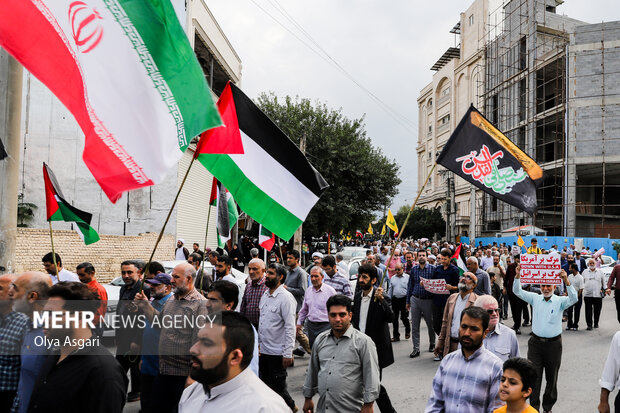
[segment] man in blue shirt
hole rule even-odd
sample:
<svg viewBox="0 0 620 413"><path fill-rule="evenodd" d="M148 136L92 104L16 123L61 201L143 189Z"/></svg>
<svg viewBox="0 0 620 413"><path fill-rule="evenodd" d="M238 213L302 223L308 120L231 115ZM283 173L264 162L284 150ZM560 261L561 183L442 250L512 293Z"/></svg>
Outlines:
<svg viewBox="0 0 620 413"><path fill-rule="evenodd" d="M446 289L453 293L458 291L459 273L457 267L451 264L451 251L447 249L443 249L439 256L439 265L435 267L432 275L432 279L445 279L446 283ZM449 295L445 294L434 294L433 299L433 331L439 336L441 332L442 322L444 310Z"/></svg>
<svg viewBox="0 0 620 413"><path fill-rule="evenodd" d="M535 293L522 290L520 280L520 267L518 267L513 286L513 293L526 302L532 305L532 335L529 340L527 357L536 366L538 378L533 388L530 398L530 405L538 411L540 403L540 393L543 370L547 382L542 402L544 412L550 412L557 399L557 381L562 355L562 339L561 341L563 311L578 301L576 289L570 283L564 270L560 271L560 276L567 288L568 296L558 296L553 294L554 285L540 285L541 295Z"/></svg>

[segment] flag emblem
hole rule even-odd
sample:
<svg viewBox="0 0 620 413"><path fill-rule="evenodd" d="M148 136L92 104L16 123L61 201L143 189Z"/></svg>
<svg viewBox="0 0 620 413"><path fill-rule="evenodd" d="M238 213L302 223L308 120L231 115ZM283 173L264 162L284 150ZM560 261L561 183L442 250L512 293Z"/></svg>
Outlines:
<svg viewBox="0 0 620 413"><path fill-rule="evenodd" d="M386 224L390 229L396 233L398 233L398 227L395 219L390 209L388 209L388 213L386 221Z"/></svg>
<svg viewBox="0 0 620 413"><path fill-rule="evenodd" d="M81 1L75 1L70 4L68 12L72 30L72 34L78 48L81 53L87 53L94 49L99 43L103 36L103 27L98 21L103 19L97 11Z"/></svg>

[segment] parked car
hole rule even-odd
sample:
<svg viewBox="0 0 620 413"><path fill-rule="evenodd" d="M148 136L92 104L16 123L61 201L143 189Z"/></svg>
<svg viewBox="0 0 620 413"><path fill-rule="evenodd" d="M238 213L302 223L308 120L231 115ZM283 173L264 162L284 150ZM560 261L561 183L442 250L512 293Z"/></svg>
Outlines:
<svg viewBox="0 0 620 413"><path fill-rule="evenodd" d="M358 270L361 264L363 257L355 257L348 261L347 262L348 271L349 277L349 281L352 291L355 291L358 275Z"/></svg>
<svg viewBox="0 0 620 413"><path fill-rule="evenodd" d="M323 254L327 254L328 252L328 243L326 242L318 242L314 243L313 248L315 252L317 251ZM336 243L335 242L331 242L329 254L335 255L338 251L338 248Z"/></svg>
<svg viewBox="0 0 620 413"><path fill-rule="evenodd" d="M344 247L339 253L343 256L343 260L346 261L350 261L354 259L355 258L362 258L366 257L366 252L367 254L368 249L361 247Z"/></svg>

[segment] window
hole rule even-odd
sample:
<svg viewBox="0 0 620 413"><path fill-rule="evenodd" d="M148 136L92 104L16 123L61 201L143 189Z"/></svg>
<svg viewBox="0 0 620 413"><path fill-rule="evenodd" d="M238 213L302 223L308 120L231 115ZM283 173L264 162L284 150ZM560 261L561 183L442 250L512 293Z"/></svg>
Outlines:
<svg viewBox="0 0 620 413"><path fill-rule="evenodd" d="M469 16L469 24L471 27L474 23L474 16L473 14Z"/></svg>
<svg viewBox="0 0 620 413"><path fill-rule="evenodd" d="M428 133L429 135L432 134L432 126L429 126L428 129Z"/></svg>
<svg viewBox="0 0 620 413"><path fill-rule="evenodd" d="M447 115L443 117L439 120L439 125L442 126L443 126L449 123L450 119L450 114Z"/></svg>
<svg viewBox="0 0 620 413"><path fill-rule="evenodd" d="M428 106L429 110L432 109L433 102L432 99L429 99L427 106Z"/></svg>
<svg viewBox="0 0 620 413"><path fill-rule="evenodd" d="M433 151L428 151L428 160L431 160L432 152Z"/></svg>
<svg viewBox="0 0 620 413"><path fill-rule="evenodd" d="M449 95L450 93L450 87L445 88L447 89L442 90L441 95L441 97L444 97Z"/></svg>

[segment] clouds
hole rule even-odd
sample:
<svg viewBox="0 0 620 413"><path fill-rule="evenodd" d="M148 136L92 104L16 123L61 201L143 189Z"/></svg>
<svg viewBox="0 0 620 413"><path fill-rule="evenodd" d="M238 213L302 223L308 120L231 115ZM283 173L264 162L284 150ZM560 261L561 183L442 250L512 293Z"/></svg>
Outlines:
<svg viewBox="0 0 620 413"><path fill-rule="evenodd" d="M473 2L460 0L445 2L426 1L320 0L305 2L286 0L210 0L206 3L243 62L242 88L253 99L261 92L274 91L278 96L291 95L323 101L333 108L342 108L345 115L351 118L360 118L365 114L366 129L370 138L388 157L396 160L401 166L401 179L400 194L395 198L392 210L407 202L412 202L417 190L417 126L409 129L404 128L340 72L310 50L262 11L261 7L316 49L280 11L279 4L314 38L319 45L355 78L382 100L416 125L418 118L416 100L421 89L432 80L433 72L429 69L448 47L455 45L454 35L448 32L460 20L460 14ZM583 0L567 0L557 11L585 21L596 22L604 17L608 20L620 19L620 6L616 0L596 0L597 7Z"/></svg>

